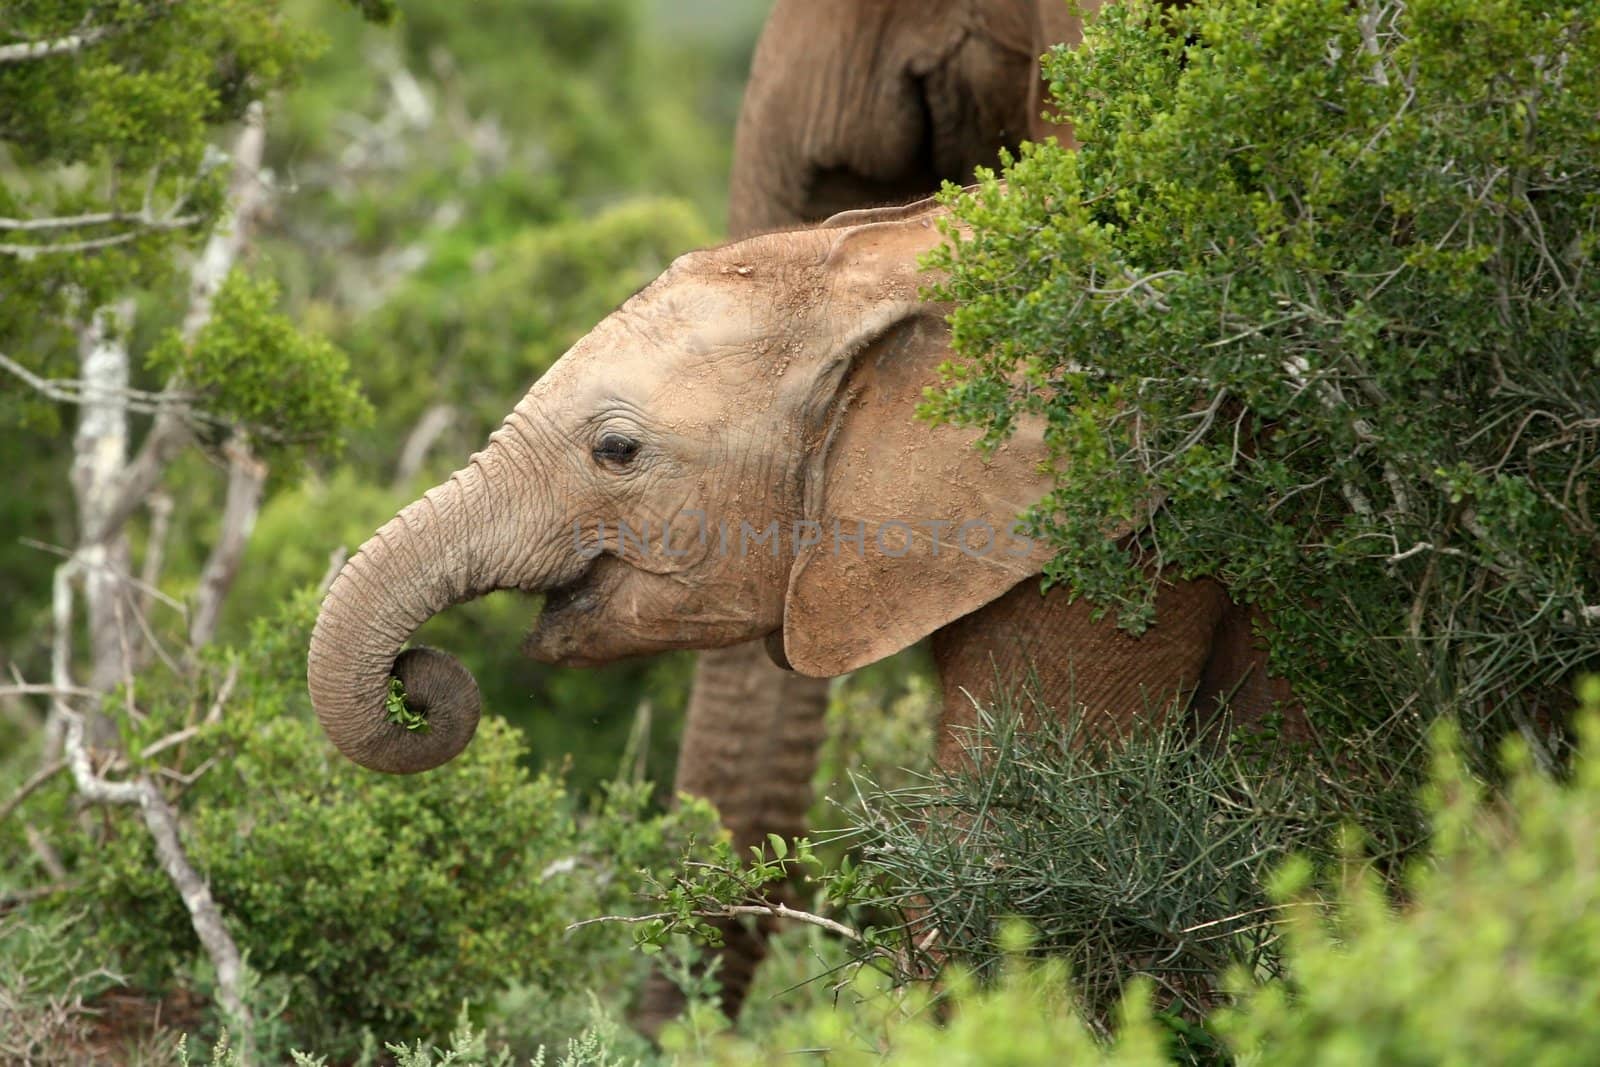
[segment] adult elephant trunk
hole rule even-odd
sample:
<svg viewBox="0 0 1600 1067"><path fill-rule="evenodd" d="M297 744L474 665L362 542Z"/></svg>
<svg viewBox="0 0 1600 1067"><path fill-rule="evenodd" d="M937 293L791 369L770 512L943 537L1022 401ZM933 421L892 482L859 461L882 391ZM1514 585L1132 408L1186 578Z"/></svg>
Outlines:
<svg viewBox="0 0 1600 1067"><path fill-rule="evenodd" d="M425 771L454 758L472 738L479 717L480 695L472 674L453 657L431 648L401 649L423 622L447 607L505 587L537 588L524 550L533 547L526 520L518 520L510 504L512 477L505 430L464 468L408 506L375 533L345 565L328 590L312 635L308 658L308 686L319 722L343 755L369 769L395 774Z"/></svg>

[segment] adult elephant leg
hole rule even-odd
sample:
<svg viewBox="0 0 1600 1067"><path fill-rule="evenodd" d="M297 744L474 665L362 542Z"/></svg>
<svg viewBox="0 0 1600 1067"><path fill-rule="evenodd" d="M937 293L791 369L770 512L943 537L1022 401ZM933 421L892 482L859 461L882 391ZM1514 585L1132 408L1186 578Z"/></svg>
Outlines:
<svg viewBox="0 0 1600 1067"><path fill-rule="evenodd" d="M829 683L775 667L761 641L700 653L690 699L675 783L676 791L709 799L717 806L739 856L748 855L748 847L764 843L771 832L791 839L805 833L813 777L824 732ZM771 928L770 921L748 926L731 920L721 925L726 944L718 952L723 1009L731 1019L738 1015ZM642 996L636 1023L651 1037L683 1008L682 994L659 970L650 977Z"/></svg>

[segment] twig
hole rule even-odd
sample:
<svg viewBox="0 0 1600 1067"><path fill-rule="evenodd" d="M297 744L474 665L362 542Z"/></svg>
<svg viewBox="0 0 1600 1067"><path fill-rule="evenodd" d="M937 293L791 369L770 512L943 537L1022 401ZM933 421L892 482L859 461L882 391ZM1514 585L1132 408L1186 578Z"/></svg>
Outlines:
<svg viewBox="0 0 1600 1067"><path fill-rule="evenodd" d="M1402 552L1398 552L1388 557L1385 562L1392 564L1398 563L1434 548L1431 542L1420 541Z"/></svg>
<svg viewBox="0 0 1600 1067"><path fill-rule="evenodd" d="M709 919L755 916L759 917L772 916L795 920L822 928L859 944L867 943L859 932L834 920L813 913L801 911L780 903L766 904L730 905L719 908L696 910L689 913L695 917ZM569 931L600 923L619 923L631 925L677 918L679 914L663 912L637 916L608 915L573 922L565 928Z"/></svg>
<svg viewBox="0 0 1600 1067"><path fill-rule="evenodd" d="M228 670L206 715L203 720L203 724L209 725L217 723L221 720L223 710L231 694L238 677L239 667L237 659L229 662Z"/></svg>
<svg viewBox="0 0 1600 1067"><path fill-rule="evenodd" d="M31 850L49 875L58 881L66 880L69 874L56 851L32 824L24 824L25 836Z"/></svg>
<svg viewBox="0 0 1600 1067"><path fill-rule="evenodd" d="M119 581L152 598L180 613L186 612L186 607L182 602L158 589L124 572L113 572L113 576ZM19 537L17 543L46 552L66 560L72 561L84 568L100 565L85 560L80 556L61 546L25 537Z"/></svg>
<svg viewBox="0 0 1600 1067"><path fill-rule="evenodd" d="M199 215L184 215L162 220L152 220L145 223L138 229L108 236L42 244L22 244L0 243L0 253L27 259L40 255L61 255L100 250L121 245L155 233L190 227L203 220Z"/></svg>
<svg viewBox="0 0 1600 1067"><path fill-rule="evenodd" d="M196 603L190 622L189 638L192 646L197 649L209 643L214 636L224 600L234 581L247 543L257 518L268 471L267 465L252 454L245 440L237 434L225 447L229 460L229 479L220 533L202 571Z"/></svg>
<svg viewBox="0 0 1600 1067"><path fill-rule="evenodd" d="M58 881L45 885L11 891L0 895L0 914L37 900L63 892L74 887L74 883L63 881Z"/></svg>
<svg viewBox="0 0 1600 1067"><path fill-rule="evenodd" d="M23 783L12 797L0 806L0 822L4 821L26 798L66 767L66 762L61 759L56 759L49 762Z"/></svg>
<svg viewBox="0 0 1600 1067"><path fill-rule="evenodd" d="M152 743L141 750L139 757L141 761L148 760L154 756L186 741L200 733L202 728L201 724L196 724L174 732Z"/></svg>
<svg viewBox="0 0 1600 1067"><path fill-rule="evenodd" d="M0 697L20 695L38 695L58 697L101 697L100 692L79 686L59 687L52 685L36 683L19 683L14 685L0 687Z"/></svg>
<svg viewBox="0 0 1600 1067"><path fill-rule="evenodd" d="M4 369L47 398L59 402L73 404L89 404L111 400L122 400L129 410L140 413L154 413L172 397L169 392L155 392L125 387L111 387L78 379L48 379L35 374L19 363L4 354L0 354L0 369ZM220 419L200 414L195 417L200 421L219 423Z"/></svg>

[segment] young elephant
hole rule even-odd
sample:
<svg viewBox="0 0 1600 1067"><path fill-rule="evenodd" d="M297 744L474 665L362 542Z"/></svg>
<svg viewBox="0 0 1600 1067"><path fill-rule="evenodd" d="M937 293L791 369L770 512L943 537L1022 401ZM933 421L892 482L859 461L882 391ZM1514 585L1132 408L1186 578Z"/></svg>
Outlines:
<svg viewBox="0 0 1600 1067"><path fill-rule="evenodd" d="M446 761L467 743L477 716L476 684L454 660L437 651L400 649L421 622L449 605L505 587L547 594L545 606L525 648L545 662L586 665L671 648L711 648L775 634L789 664L814 677L838 674L888 655L1003 594L1041 567L1047 553L1007 534L1016 514L1046 491L1039 433L1030 427L989 462L969 447L972 432L913 423L912 409L948 354L944 309L918 300L917 257L941 239L930 211L895 222L866 221L776 233L682 257L659 279L598 325L537 382L469 464L393 518L349 561L331 587L312 636L308 681L320 721L341 751L362 765L388 772L416 772ZM429 731L407 731L384 717L391 674L402 680L408 705L429 718ZM966 522L967 551L952 541ZM980 526L995 546L977 549Z"/></svg>
<svg viewBox="0 0 1600 1067"><path fill-rule="evenodd" d="M960 715L1000 663L1032 655L1046 690L1119 722L1170 701L1255 686L1233 703L1271 702L1248 632L1213 582L1167 585L1151 632L1132 639L1058 595L1041 599L1032 580L1050 553L1016 532L1014 518L1049 489L1041 427L1028 422L989 459L971 447L974 431L917 422L913 409L949 354L945 308L919 299L918 257L941 241L936 208L847 213L818 227L773 233L685 256L581 340L532 387L469 465L401 511L351 558L330 588L312 636L307 677L318 718L340 751L364 766L392 773L422 771L452 758L469 741L479 712L476 685L464 668L443 652L402 646L432 613L493 590L515 588L547 597L524 650L540 661L582 666L665 649L718 647L760 638L794 669L816 677L840 674L889 655L933 633L949 718ZM390 677L400 678L408 707L427 717L431 729L415 732L388 720Z"/></svg>

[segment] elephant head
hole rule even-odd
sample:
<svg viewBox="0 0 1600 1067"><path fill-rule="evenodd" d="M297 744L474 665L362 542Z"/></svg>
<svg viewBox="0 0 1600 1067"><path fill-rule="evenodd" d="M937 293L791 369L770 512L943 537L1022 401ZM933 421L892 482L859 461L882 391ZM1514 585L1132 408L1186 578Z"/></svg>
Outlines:
<svg viewBox="0 0 1600 1067"><path fill-rule="evenodd" d="M583 666L665 649L718 647L763 637L797 670L817 677L838 674L891 654L995 598L1040 569L1048 553L1014 533L1015 516L1047 492L1042 435L1030 424L989 458L971 448L974 431L916 422L913 409L949 354L945 307L921 299L918 257L942 240L935 208L848 213L818 227L773 233L679 257L663 275L599 324L538 380L468 464L391 519L349 560L328 591L310 643L308 682L318 718L341 752L363 765L388 772L420 771L448 760L469 741L479 711L476 685L466 670L441 651L401 648L427 618L450 605L502 588L542 593L544 605L524 648L544 662ZM400 678L407 707L427 718L425 731L390 722L391 677Z"/></svg>

